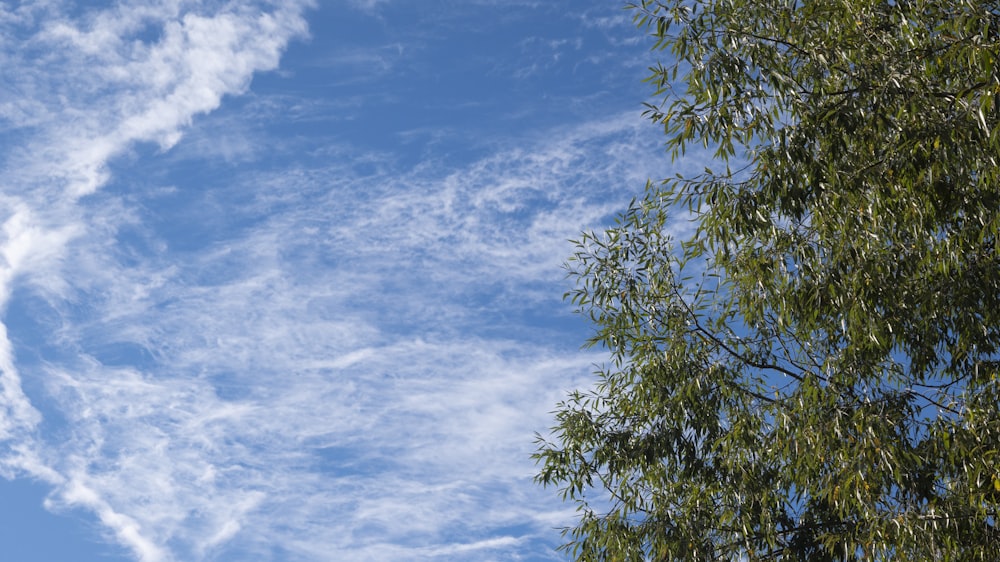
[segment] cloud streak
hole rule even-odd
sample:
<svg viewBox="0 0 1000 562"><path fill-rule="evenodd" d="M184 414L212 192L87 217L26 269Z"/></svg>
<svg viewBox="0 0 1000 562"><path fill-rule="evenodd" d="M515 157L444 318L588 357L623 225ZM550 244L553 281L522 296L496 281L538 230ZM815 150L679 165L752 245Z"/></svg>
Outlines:
<svg viewBox="0 0 1000 562"><path fill-rule="evenodd" d="M244 92L254 72L274 68L287 41L304 34L303 2L285 2L281 8L267 10L251 4L233 5L165 1L120 3L113 8L90 10L74 18L57 3L41 3L0 13L5 37L17 37L18 43L5 42L4 79L15 95L0 111L10 135L26 148L11 150L4 163L6 181L0 214L4 237L0 249L4 262L0 268L0 304L6 304L14 290L25 284L51 297L67 290L60 273L72 267L65 250L87 232L80 200L108 182L108 162L137 142L155 142L165 149L175 144L193 116L215 109L224 95ZM138 400L157 384L124 372L108 378L96 365L87 370L102 372L97 384L89 386L87 376L50 369L52 394L80 407L63 412L86 445L70 451L37 441L41 417L25 395L6 325L0 336L0 365L4 414L2 431L11 452L2 460L5 473L24 471L58 486L57 502L90 507L123 544L130 546L141 560L154 562L171 558L165 538L123 511L87 455L115 458L126 453L106 451L107 432L95 432L87 421L96 416L115 416L107 426L124 425L137 415L133 412L102 411L102 404L121 399L149 408L157 404ZM156 452L161 440L146 438L135 445L145 453ZM155 479L156 494L163 493Z"/></svg>
<svg viewBox="0 0 1000 562"><path fill-rule="evenodd" d="M587 333L558 297L566 287L560 266L580 229L603 224L656 170L656 135L631 111L479 144L477 157L458 165L438 153L413 164L383 152L348 146L333 133L277 144L264 131L294 105L308 124L311 102L322 111L333 102L251 94L246 114L208 115L230 96L247 93L254 73L275 69L288 42L306 36L307 2L163 2L128 2L70 15L57 3L0 12L0 24L24 44L4 43L6 83L19 94L0 107L9 136L25 148L10 150L0 211L0 298L8 313L0 335L0 432L5 444L0 470L9 477L33 477L51 484L50 509L86 508L141 562L224 560L376 560L553 559L554 526L570 517L552 495L533 486L532 433L547 426L548 412L569 388L585 385L601 354L577 349ZM230 151L218 145L234 131L239 146ZM354 5L378 12L385 3L366 1ZM270 153L279 165L254 167ZM134 177L122 174L137 161L143 168Z"/></svg>
<svg viewBox="0 0 1000 562"><path fill-rule="evenodd" d="M63 445L55 462L84 482L121 513L129 513L156 545L181 542L180 559L235 547L263 560L276 544L292 559L321 559L332 550L351 560L384 559L402 551L408 559L460 560L473 548L527 554L548 549L552 535L545 515L562 509L531 485L530 437L565 390L581 382L598 356L555 343L565 327L526 326L521 317L541 305L557 311L566 241L588 222L604 221L618 198L605 189L621 177L623 189L640 176L641 162L621 160L621 151L640 142L642 128L624 116L559 132L562 141L543 149L506 148L456 171L429 163L410 170L388 169L375 177L354 174L349 157L334 165L241 174L230 183L193 197L174 211L181 214L207 206L207 199L224 199L229 218L249 226L194 249L167 265L168 253L143 256L125 269L99 236L80 241L74 251L90 257L91 269L65 273L88 282L76 290L105 296L86 322L68 323L61 336L90 358L88 364L47 375L62 412L75 412L72 456ZM152 359L144 370L110 367L116 349Z"/></svg>

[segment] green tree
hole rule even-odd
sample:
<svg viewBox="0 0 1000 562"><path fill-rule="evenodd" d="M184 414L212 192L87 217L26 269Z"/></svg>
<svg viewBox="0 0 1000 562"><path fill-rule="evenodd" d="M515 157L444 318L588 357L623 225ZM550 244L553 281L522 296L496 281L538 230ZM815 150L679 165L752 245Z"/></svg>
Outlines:
<svg viewBox="0 0 1000 562"><path fill-rule="evenodd" d="M566 551L579 560L1000 560L1000 109L1000 3L974 0L646 0L631 6L637 23L674 62L650 68L657 101L646 114L664 128L668 152L675 158L692 145L715 151L710 170L654 184L605 233L584 233L568 266L577 286L568 296L596 326L590 345L606 346L611 356L592 389L573 393L558 407L552 435L538 438L539 483L557 487L580 511L576 524L566 529ZM691 239L671 240L671 226L689 216L698 229Z"/></svg>

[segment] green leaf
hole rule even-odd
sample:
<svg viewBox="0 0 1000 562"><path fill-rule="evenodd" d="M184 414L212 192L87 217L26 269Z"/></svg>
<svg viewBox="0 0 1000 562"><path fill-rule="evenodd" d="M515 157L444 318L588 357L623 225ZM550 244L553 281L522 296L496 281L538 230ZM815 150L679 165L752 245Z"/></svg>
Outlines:
<svg viewBox="0 0 1000 562"><path fill-rule="evenodd" d="M693 178L678 170L670 181L648 183L645 197L631 203L606 233L582 235L566 268L577 286L567 297L596 325L592 344L607 348L609 361L589 393L576 393L556 411L551 437L538 441L539 483L555 487L579 508L580 518L567 530L565 551L578 560L789 559L990 560L1000 540L1000 487L995 455L1000 448L1000 384L994 367L1000 356L1000 118L996 69L1000 14L976 0L933 1L645 0L632 6L637 26L653 35L653 50L673 58L650 66L648 80L659 99L646 104L646 117L663 128L671 158L683 157L689 142L713 148L715 159ZM693 216L695 235L673 241L680 216Z"/></svg>

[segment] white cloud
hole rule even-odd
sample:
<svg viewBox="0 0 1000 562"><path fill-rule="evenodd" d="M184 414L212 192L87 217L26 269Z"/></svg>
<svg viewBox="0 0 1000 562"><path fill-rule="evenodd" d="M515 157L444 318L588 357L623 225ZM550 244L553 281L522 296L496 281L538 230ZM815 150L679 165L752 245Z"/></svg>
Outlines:
<svg viewBox="0 0 1000 562"><path fill-rule="evenodd" d="M286 43L306 30L301 13L308 3L287 1L279 8L265 12L252 5L203 7L195 14L187 2L122 2L108 10L87 10L79 21L61 15L59 4L34 3L33 8L2 9L0 25L23 39L17 44L5 42L4 79L22 101L5 104L0 112L14 130L22 131L27 142L4 161L7 182L0 252L0 298L5 304L14 288L26 281L51 298L66 294L57 272L75 267L65 257L67 247L87 232L79 199L96 191L108 180L108 161L136 142L153 141L165 147L175 143L194 115L215 109L224 95L244 92L254 72L274 68ZM35 441L40 417L24 394L5 325L0 327L0 361L4 436L18 453L3 458L3 472L26 471L59 487L58 501L90 508L123 544L130 546L141 560L158 561L172 558L160 522L151 522L121 509L123 494L135 501L137 492L152 483L152 494L169 493L174 474L160 423L188 422L185 416L150 412L163 402L147 400L163 389L163 384L134 373L108 371L93 365L73 365L100 372L94 385L85 373L53 370L49 388L68 407L64 415L77 421L66 448ZM132 467L119 475L143 474L134 481L109 480L102 462ZM210 545L231 535L236 512L202 541ZM149 433L129 433L149 418ZM192 391L181 385L166 403ZM228 501L226 509L245 504ZM153 30L151 40L140 36Z"/></svg>
<svg viewBox="0 0 1000 562"><path fill-rule="evenodd" d="M4 474L29 474L53 485L52 509L80 506L91 510L116 540L145 562L229 559L341 560L515 558L550 547L554 522L567 520L564 506L532 484L532 433L548 425L548 412L568 388L584 384L599 353L581 353L575 345L586 333L566 320L562 263L580 229L603 224L656 171L656 138L630 113L493 144L491 153L457 169L432 159L404 167L386 156L335 146L316 158L268 172L239 168L212 187L180 184L101 193L120 158L138 143L155 143L168 152L150 160L190 167L223 153L245 163L270 145L257 128L229 115L242 141L230 153L216 145L212 119L193 120L247 89L254 72L275 68L286 42L305 33L302 2L198 3L179 1L127 2L71 20L52 6L44 16L2 11L0 24L32 28L32 39L11 57L10 84L35 94L33 103L2 106L0 113L31 142L3 163L18 194L3 200L2 296L18 290L44 302L50 316L37 319L57 350L19 369L7 334L0 332L1 435L16 452L0 460ZM158 230L157 224L193 231L172 237ZM27 59L51 50L37 69ZM359 161L373 164L365 176L354 171ZM522 320L537 313L552 325Z"/></svg>
<svg viewBox="0 0 1000 562"><path fill-rule="evenodd" d="M392 0L348 0L349 3L356 8L364 11L371 12L383 4L387 4Z"/></svg>
<svg viewBox="0 0 1000 562"><path fill-rule="evenodd" d="M89 259L68 264L65 273L95 306L88 323L69 323L59 334L90 360L46 375L51 392L77 429L51 462L73 481L82 480L118 513L127 514L153 545L186 544L172 555L180 560L216 549L243 549L260 557L276 544L304 559L323 559L318 553L337 551L344 560L383 559L392 551L409 559L462 559L472 545L517 552L539 547L528 538L545 535L560 506L532 485L532 433L547 426L547 413L568 388L584 384L599 354L580 353L551 335L538 339L515 317L542 306L558 315L567 240L589 224L600 225L649 174L642 150L644 125L630 115L559 130L530 147L506 148L456 171L426 163L408 171L389 168L375 177L352 174L350 154L316 168L241 173L228 184L189 200L175 213L195 212L209 199L225 201L227 217L252 225L169 260L169 247L133 258L125 269L101 233L75 242L72 251ZM121 345L154 360L143 369L110 367L104 350ZM122 211L113 205L97 223L112 222ZM520 526L519 535L493 535L501 529Z"/></svg>

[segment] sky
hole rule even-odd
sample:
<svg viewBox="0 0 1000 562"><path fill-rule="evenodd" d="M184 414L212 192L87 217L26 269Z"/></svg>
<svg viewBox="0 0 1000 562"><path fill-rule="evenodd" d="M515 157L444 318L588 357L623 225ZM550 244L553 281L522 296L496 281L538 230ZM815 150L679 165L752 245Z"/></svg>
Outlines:
<svg viewBox="0 0 1000 562"><path fill-rule="evenodd" d="M700 167L694 160L669 162L660 130L640 115L652 88L641 81L658 57L617 0L19 0L0 2L0 556L20 562L111 562L469 560L561 561L559 528L574 523L574 507L534 483L534 435L553 425L552 410L571 389L589 386L604 352L581 347L592 330L562 297L572 287L563 265L580 231L604 227L653 179Z"/></svg>

